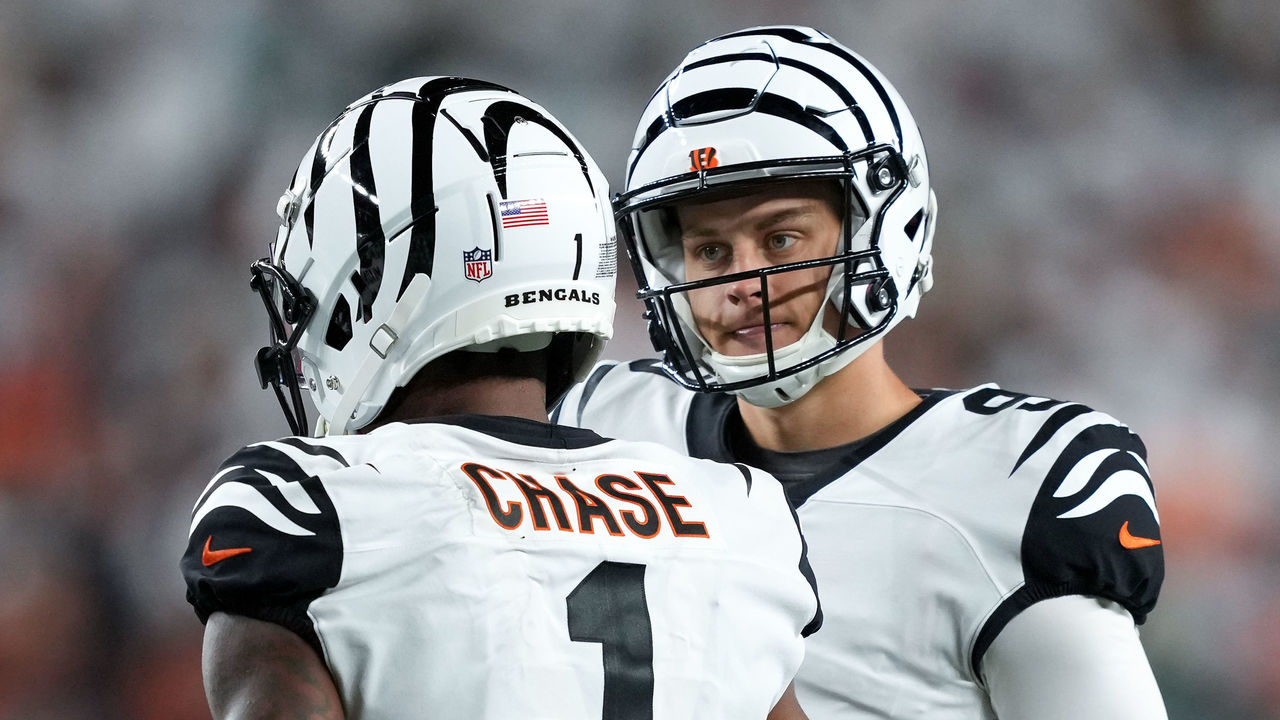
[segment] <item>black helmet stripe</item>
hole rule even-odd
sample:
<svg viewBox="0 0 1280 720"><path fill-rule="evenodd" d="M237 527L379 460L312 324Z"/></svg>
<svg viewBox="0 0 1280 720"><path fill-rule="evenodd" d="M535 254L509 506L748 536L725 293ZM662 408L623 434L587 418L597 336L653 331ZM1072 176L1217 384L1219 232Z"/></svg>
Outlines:
<svg viewBox="0 0 1280 720"><path fill-rule="evenodd" d="M416 220L411 228L405 269L397 296L397 300L402 296L412 278L418 274L432 275L435 246L435 203L432 170L434 125L437 118L437 109L445 94L429 94L425 85L421 92L422 100L414 105L412 112L413 141L411 164L411 214Z"/></svg>
<svg viewBox="0 0 1280 720"><path fill-rule="evenodd" d="M763 93L756 103L755 112L782 118L802 126L821 136L842 152L849 151L847 144L835 129L791 99L771 93ZM754 96L756 91L748 88L724 88L695 94L680 100L672 106L671 111L679 115L693 115L744 107L743 96ZM645 150L663 132L673 126L664 116L655 121L646 132L646 137L636 152L628 169L628 182ZM854 105L852 109L867 137L868 145L872 142L869 126L865 124L865 118Z"/></svg>
<svg viewBox="0 0 1280 720"><path fill-rule="evenodd" d="M834 43L826 43L822 44L813 44L812 47L824 50L844 59L860 73L874 89L884 106L893 126L898 142L898 149L901 150L903 145L903 136L900 122L896 108L889 96L883 84L870 69L866 64L840 46Z"/></svg>
<svg viewBox="0 0 1280 720"><path fill-rule="evenodd" d="M507 189L505 168L507 160L507 144L510 130L518 119L536 124L550 131L565 144L579 162L584 177L593 196L595 192L586 160L582 151L572 139L556 124L528 105L507 101L497 101L487 107L482 118L483 122L485 141L489 154L489 160L502 197L507 198Z"/></svg>
<svg viewBox="0 0 1280 720"><path fill-rule="evenodd" d="M845 108L856 104L856 100L850 92L845 87L829 74L810 64L788 57L777 57L776 62L800 70L819 80L838 96ZM776 57L765 53L732 53L703 59L683 67L681 72L687 72L691 70L715 65L748 60L758 60L773 63ZM867 127L864 132L870 137L870 131Z"/></svg>
<svg viewBox="0 0 1280 720"><path fill-rule="evenodd" d="M669 125L666 115L658 115L646 130L645 135L633 157L633 158L627 170L627 181L629 182L631 176L640 157L643 153Z"/></svg>
<svg viewBox="0 0 1280 720"><path fill-rule="evenodd" d="M312 194L322 181L326 172L325 157L322 148L328 138L332 137L332 126L317 142L316 150L312 160L310 176L308 183L308 192ZM309 249L314 246L314 204L308 198L305 202L305 208L303 214L307 240Z"/></svg>
<svg viewBox="0 0 1280 720"><path fill-rule="evenodd" d="M359 295L358 315L363 322L369 322L372 317L372 305L381 288L384 266L386 241L377 200L377 191L370 153L369 138L373 110L378 105L372 102L363 108L356 122L349 165L351 174L356 249L360 260L359 269L352 274L351 280Z"/></svg>
<svg viewBox="0 0 1280 720"><path fill-rule="evenodd" d="M490 159L485 147L480 142L476 137L472 130L462 125L447 111L441 109L440 114L451 123L468 142L481 161L488 163Z"/></svg>
<svg viewBox="0 0 1280 720"><path fill-rule="evenodd" d="M799 29L790 27L760 27L727 34L708 41L703 45L726 39L759 36L773 36L803 44L829 52L843 59L856 69L876 91L884 106L894 127L900 150L903 142L902 132L895 105L889 97L882 83L876 76L862 61L834 42L819 42L827 38L823 34L816 38Z"/></svg>
<svg viewBox="0 0 1280 720"><path fill-rule="evenodd" d="M842 152L847 152L849 148L841 136L828 124L806 110L793 100L776 94L764 93L757 104L757 111L795 122L822 136Z"/></svg>
<svg viewBox="0 0 1280 720"><path fill-rule="evenodd" d="M763 27L744 30L720 36L708 41L704 45L709 43L732 38L759 36L775 36L796 42L805 43L811 42L815 39L807 33L797 28L781 26L777 27Z"/></svg>
<svg viewBox="0 0 1280 720"><path fill-rule="evenodd" d="M418 91L412 114L413 127L411 213L414 220L411 228L405 269L397 296L397 300L401 297L413 277L419 274L430 276L433 270L435 246L435 202L432 169L434 128L440 106L447 95L464 90L487 90L510 91L498 84L457 77L446 77L429 80Z"/></svg>
<svg viewBox="0 0 1280 720"><path fill-rule="evenodd" d="M775 57L769 53L747 52L742 53L734 53L708 57L686 65L681 68L681 74L692 70L713 65L739 61L752 60L758 60L773 63L775 62Z"/></svg>
<svg viewBox="0 0 1280 720"><path fill-rule="evenodd" d="M757 90L752 88L738 87L736 88L720 88L697 93L682 98L670 105L670 119L672 126L679 120L725 110L743 110L757 100ZM764 100L762 95L759 100ZM691 120L691 124L697 121Z"/></svg>

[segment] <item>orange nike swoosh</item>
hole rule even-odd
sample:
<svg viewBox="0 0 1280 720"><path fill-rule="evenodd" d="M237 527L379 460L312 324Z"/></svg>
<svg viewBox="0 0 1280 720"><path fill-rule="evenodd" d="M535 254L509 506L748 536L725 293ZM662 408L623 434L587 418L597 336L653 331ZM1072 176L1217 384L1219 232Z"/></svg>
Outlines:
<svg viewBox="0 0 1280 720"><path fill-rule="evenodd" d="M1132 535L1129 531L1129 521L1125 521L1119 531L1119 541L1123 548L1130 549L1136 549L1153 546L1162 544L1160 540Z"/></svg>
<svg viewBox="0 0 1280 720"><path fill-rule="evenodd" d="M204 566L209 567L221 561L234 556L251 552L252 549L248 547L231 548L220 550L212 550L210 546L212 539L211 534L207 539L202 552L202 562Z"/></svg>

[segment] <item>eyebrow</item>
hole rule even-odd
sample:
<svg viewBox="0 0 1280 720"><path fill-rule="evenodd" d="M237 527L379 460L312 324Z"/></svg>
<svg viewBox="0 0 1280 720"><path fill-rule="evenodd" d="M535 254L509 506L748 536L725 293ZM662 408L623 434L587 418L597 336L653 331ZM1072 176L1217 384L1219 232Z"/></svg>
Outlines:
<svg viewBox="0 0 1280 720"><path fill-rule="evenodd" d="M813 203L806 202L804 205L781 210L763 218L750 228L757 232L802 217L814 214L815 208ZM692 240L716 237L720 235L718 230L710 228L697 228L690 230L681 230L681 240Z"/></svg>

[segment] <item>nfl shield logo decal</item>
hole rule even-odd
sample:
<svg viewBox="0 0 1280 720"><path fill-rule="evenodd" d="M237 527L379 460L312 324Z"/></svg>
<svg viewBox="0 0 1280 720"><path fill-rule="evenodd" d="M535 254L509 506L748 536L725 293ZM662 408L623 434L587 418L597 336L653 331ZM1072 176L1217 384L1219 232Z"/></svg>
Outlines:
<svg viewBox="0 0 1280 720"><path fill-rule="evenodd" d="M492 275L492 252L477 247L470 251L463 251L465 278L479 283Z"/></svg>

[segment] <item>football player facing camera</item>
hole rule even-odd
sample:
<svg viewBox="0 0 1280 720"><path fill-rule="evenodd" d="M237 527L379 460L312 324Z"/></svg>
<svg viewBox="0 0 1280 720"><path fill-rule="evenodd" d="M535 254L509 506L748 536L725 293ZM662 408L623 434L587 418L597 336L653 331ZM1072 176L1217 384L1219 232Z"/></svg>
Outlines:
<svg viewBox="0 0 1280 720"><path fill-rule="evenodd" d="M938 214L923 142L906 104L886 78L867 61L819 31L800 27L759 27L714 38L692 51L658 89L640 119L615 212L635 270L659 360L602 364L565 398L552 417L612 436L649 438L696 457L741 462L768 470L782 480L799 516L823 599L825 630L811 639L795 687L806 712L821 718L1164 718L1163 701L1136 631L1155 604L1164 571L1158 519L1143 443L1126 426L1083 405L1011 392L990 384L966 390L912 390L887 365L880 340L916 308L932 282L931 248Z"/></svg>
<svg viewBox="0 0 1280 720"><path fill-rule="evenodd" d="M273 341L257 355L263 386L273 385L295 435L244 447L225 462L196 502L182 567L190 601L206 627L203 663L206 690L214 718L564 718L591 720L662 718L803 718L789 686L803 655L803 637L817 628L821 617L802 538L780 484L764 472L689 458L657 445L619 441L546 422L547 408L594 363L612 332L615 234L606 180L575 139L545 109L504 87L465 78L429 77L395 82L350 105L322 132L305 156L279 206L282 222L271 256L254 264L252 284L267 303ZM319 410L321 435L305 437L304 392Z"/></svg>

